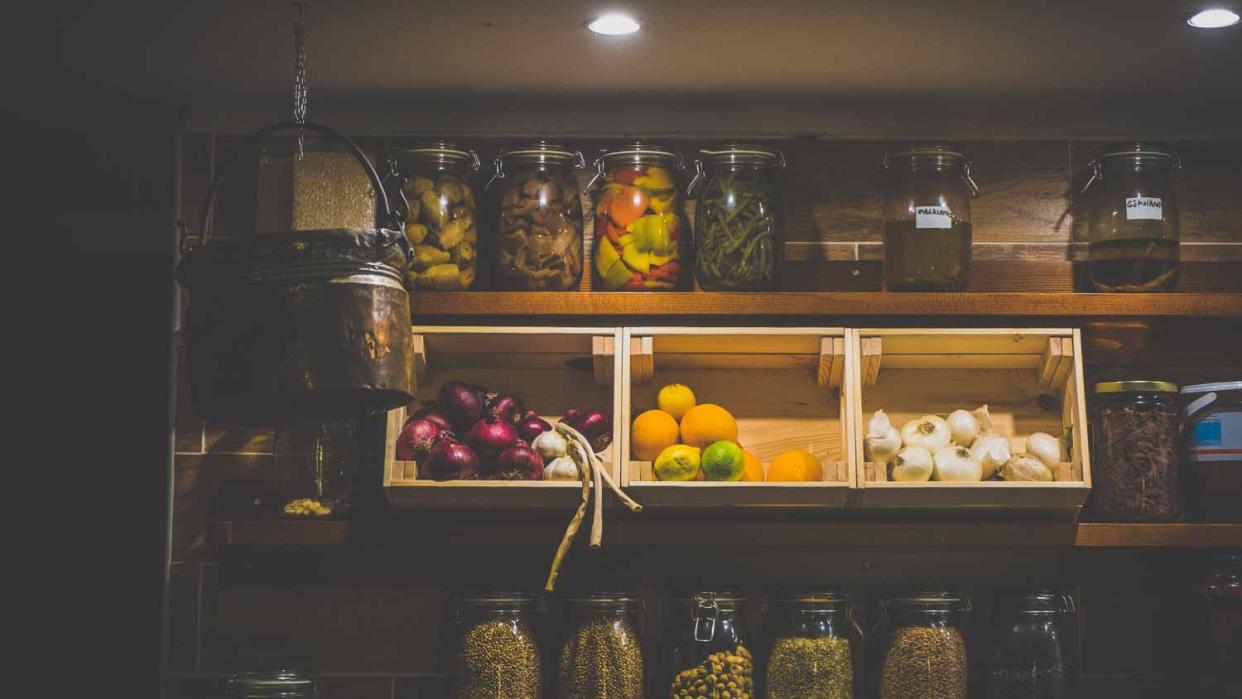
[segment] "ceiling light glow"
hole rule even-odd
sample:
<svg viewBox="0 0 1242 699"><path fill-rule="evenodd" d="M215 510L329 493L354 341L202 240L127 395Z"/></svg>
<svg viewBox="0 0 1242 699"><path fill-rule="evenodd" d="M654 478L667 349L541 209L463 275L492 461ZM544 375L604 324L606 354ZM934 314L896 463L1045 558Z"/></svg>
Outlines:
<svg viewBox="0 0 1242 699"><path fill-rule="evenodd" d="M1213 29L1226 27L1238 24L1241 18L1237 12L1228 9L1216 7L1218 8L1208 8L1195 13L1187 18L1187 23L1192 27L1202 29Z"/></svg>
<svg viewBox="0 0 1242 699"><path fill-rule="evenodd" d="M630 34L639 31L641 25L638 21L629 15L618 13L609 13L599 17L588 24L588 28L594 33L613 36Z"/></svg>

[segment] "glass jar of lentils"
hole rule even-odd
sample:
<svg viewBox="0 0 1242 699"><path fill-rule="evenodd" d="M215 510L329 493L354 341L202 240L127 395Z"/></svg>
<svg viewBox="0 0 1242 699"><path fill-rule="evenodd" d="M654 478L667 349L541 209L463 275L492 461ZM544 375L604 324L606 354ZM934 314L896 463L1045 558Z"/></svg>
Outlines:
<svg viewBox="0 0 1242 699"><path fill-rule="evenodd" d="M1181 420L1178 398L1179 387L1171 382L1150 380L1101 381L1095 385L1090 424L1090 443L1092 454L1093 489L1086 505L1087 511L1093 518L1111 521L1174 521L1181 515L1181 493L1178 448Z"/></svg>
<svg viewBox="0 0 1242 699"><path fill-rule="evenodd" d="M638 624L640 601L636 595L611 592L569 598L566 603L567 631L561 650L558 667L556 696L560 699L644 699L644 668Z"/></svg>
<svg viewBox="0 0 1242 699"><path fill-rule="evenodd" d="M774 631L766 671L767 699L802 699L808 697L819 699L853 699L855 695L855 673L858 654L854 652L854 642L861 637L853 618L849 595L833 590L796 591L776 598L769 604L769 619Z"/></svg>
<svg viewBox="0 0 1242 699"><path fill-rule="evenodd" d="M536 607L536 597L521 593L502 592L457 598L458 641L455 662L455 698L460 699L541 699L541 667L540 650L533 617Z"/></svg>
<svg viewBox="0 0 1242 699"><path fill-rule="evenodd" d="M968 599L950 592L937 590L884 599L881 604L881 617L873 636L876 662L872 663L870 696L880 699L966 699L968 678L967 646L963 629L971 609Z"/></svg>
<svg viewBox="0 0 1242 699"><path fill-rule="evenodd" d="M729 588L699 591L675 600L674 623L686 625L672 628L673 647L671 655L669 696L673 699L694 699L698 697L722 697L727 692L729 696L741 699L755 699L754 661L749 630L744 619L745 599L739 591Z"/></svg>

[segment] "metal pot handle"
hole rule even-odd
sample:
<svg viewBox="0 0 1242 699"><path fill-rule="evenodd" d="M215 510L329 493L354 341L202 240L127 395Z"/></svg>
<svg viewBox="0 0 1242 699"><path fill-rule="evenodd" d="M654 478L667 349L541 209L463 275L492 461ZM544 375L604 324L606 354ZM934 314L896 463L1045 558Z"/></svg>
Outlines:
<svg viewBox="0 0 1242 699"><path fill-rule="evenodd" d="M306 122L300 125L295 122L281 122L264 127L251 136L251 143L258 143L276 133L284 131L311 131L334 139L345 145L348 150L360 164L371 183L377 199L377 227L382 228L393 224L393 212L382 182L374 166L357 144L333 128L314 122ZM238 154L231 163L216 174L209 189L200 221L200 232L198 238L200 245L208 240L212 218L214 201L224 177L244 154Z"/></svg>

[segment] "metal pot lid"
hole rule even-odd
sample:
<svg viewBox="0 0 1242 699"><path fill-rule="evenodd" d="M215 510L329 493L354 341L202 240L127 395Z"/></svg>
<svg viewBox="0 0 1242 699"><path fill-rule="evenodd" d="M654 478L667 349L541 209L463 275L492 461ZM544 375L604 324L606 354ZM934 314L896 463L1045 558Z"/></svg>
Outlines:
<svg viewBox="0 0 1242 699"><path fill-rule="evenodd" d="M449 164L465 164L477 170L480 164L479 158L473 150L462 147L450 141L441 140L412 144L408 146L395 148L389 152L390 157L408 157L422 161Z"/></svg>
<svg viewBox="0 0 1242 699"><path fill-rule="evenodd" d="M1196 394L1212 392L1221 392L1238 390L1242 390L1242 380L1230 381L1188 385L1181 387L1181 394Z"/></svg>
<svg viewBox="0 0 1242 699"><path fill-rule="evenodd" d="M1170 393L1177 393L1179 389L1178 385L1167 381L1149 380L1121 380L1119 381L1105 381L1096 383L1094 390L1096 394L1132 393L1141 392Z"/></svg>
<svg viewBox="0 0 1242 699"><path fill-rule="evenodd" d="M355 272L384 274L402 282L404 270L410 265L409 244L403 233L386 229L362 229L344 228L285 232L211 241L185 254L177 270L177 277L182 286L192 289L196 285L266 274L272 272L283 274L298 270L317 270L334 274Z"/></svg>

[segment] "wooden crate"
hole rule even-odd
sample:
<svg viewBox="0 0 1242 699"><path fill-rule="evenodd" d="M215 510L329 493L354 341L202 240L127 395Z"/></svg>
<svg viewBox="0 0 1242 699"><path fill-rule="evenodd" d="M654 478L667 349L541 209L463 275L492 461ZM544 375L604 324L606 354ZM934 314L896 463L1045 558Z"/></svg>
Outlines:
<svg viewBox="0 0 1242 699"><path fill-rule="evenodd" d="M609 410L614 418L614 441L621 435L620 404L613 378L620 374L621 357L615 350L621 334L618 328L484 327L414 327L417 405L434 398L441 384L452 379L488 385L494 391L511 393L523 399L528 407L552 423L569 408ZM580 481L496 481L474 480L435 481L419 478L417 462L395 460L395 441L406 420L407 408L400 408L389 412L385 454L384 489L391 504L404 507L494 507L517 508L556 506L573 507L581 500ZM620 478L615 454L620 453L614 444L601 455L614 478Z"/></svg>
<svg viewBox="0 0 1242 699"><path fill-rule="evenodd" d="M847 391L842 387L850 381L852 360L847 352L846 333L843 328L753 328L668 327L662 328L625 328L623 339L621 396L624 419L621 455L630 456L630 426L635 415L655 407L659 388L672 382L690 385L700 403L719 403L738 419L739 441L766 465L780 452L795 448L807 449L821 459L825 472L825 481L812 483L740 482L662 482L655 479L651 462L626 460L624 483L630 495L646 507L845 507L853 481Z"/></svg>
<svg viewBox="0 0 1242 699"><path fill-rule="evenodd" d="M1078 329L906 329L851 329L851 347L859 359L849 367L858 373L853 382L853 444L862 466L857 470L863 508L991 508L1074 511L1086 501L1091 483L1084 394L1081 336ZM1024 451L1027 436L1038 431L1061 437L1066 426L1072 429L1071 460L1056 468L1056 481L1048 483L987 481L970 483L950 482L890 482L884 468L865 460L864 433L875 410L884 409L898 431L906 421L929 413L944 416L958 408L972 410L987 403L996 430L1012 438L1015 453Z"/></svg>

